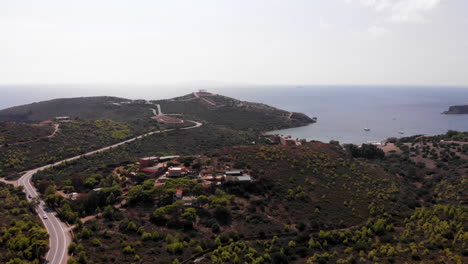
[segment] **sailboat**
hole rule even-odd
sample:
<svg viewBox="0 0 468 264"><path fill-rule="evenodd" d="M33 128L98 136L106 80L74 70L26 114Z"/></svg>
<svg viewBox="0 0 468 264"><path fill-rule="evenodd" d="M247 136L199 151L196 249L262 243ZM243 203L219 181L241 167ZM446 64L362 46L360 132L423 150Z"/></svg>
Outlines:
<svg viewBox="0 0 468 264"><path fill-rule="evenodd" d="M400 120L400 130L399 132L398 130L398 134L403 135L404 133L404 132L401 128L402 128L402 124Z"/></svg>
<svg viewBox="0 0 468 264"><path fill-rule="evenodd" d="M365 126L364 131L368 132L372 129L368 128L368 121L366 121L366 128Z"/></svg>

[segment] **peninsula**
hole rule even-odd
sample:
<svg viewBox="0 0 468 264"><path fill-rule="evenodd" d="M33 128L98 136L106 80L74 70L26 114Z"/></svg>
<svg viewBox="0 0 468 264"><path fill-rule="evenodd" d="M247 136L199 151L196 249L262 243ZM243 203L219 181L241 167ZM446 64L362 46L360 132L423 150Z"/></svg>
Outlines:
<svg viewBox="0 0 468 264"><path fill-rule="evenodd" d="M448 111L444 111L443 114L468 114L468 105L457 105L455 106L450 106Z"/></svg>

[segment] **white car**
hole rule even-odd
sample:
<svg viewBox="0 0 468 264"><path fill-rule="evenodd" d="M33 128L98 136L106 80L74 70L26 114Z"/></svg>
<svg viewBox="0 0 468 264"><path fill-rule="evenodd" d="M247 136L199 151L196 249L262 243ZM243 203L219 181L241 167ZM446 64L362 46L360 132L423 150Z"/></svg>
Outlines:
<svg viewBox="0 0 468 264"><path fill-rule="evenodd" d="M48 218L47 214L44 214L43 217L43 219L48 219Z"/></svg>

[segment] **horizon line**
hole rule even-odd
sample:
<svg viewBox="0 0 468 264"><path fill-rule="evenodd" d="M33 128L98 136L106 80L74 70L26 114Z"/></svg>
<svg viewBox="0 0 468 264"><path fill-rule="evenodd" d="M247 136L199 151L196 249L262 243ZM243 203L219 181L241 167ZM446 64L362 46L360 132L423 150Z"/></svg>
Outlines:
<svg viewBox="0 0 468 264"><path fill-rule="evenodd" d="M17 86L15 87L24 86L142 86L140 87L148 86L165 87L163 86L178 87L210 87L214 88L231 87L268 87L266 86L272 87L295 86L296 88L317 87L416 87L427 88L429 87L440 88L444 87L449 88L468 88L468 85L448 84L299 84L295 83L275 84L232 83L222 82L216 83L216 82L204 84L200 83L200 84L187 82L189 83L173 83L169 84L155 83L153 84L133 83L0 83L0 87L5 86Z"/></svg>

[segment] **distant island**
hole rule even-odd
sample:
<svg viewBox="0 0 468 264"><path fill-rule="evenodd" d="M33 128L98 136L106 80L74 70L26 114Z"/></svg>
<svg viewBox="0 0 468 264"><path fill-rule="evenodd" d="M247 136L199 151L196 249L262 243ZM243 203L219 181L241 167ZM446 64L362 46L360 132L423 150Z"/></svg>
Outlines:
<svg viewBox="0 0 468 264"><path fill-rule="evenodd" d="M448 111L444 111L443 114L468 114L468 105L458 105L456 106L450 106Z"/></svg>

